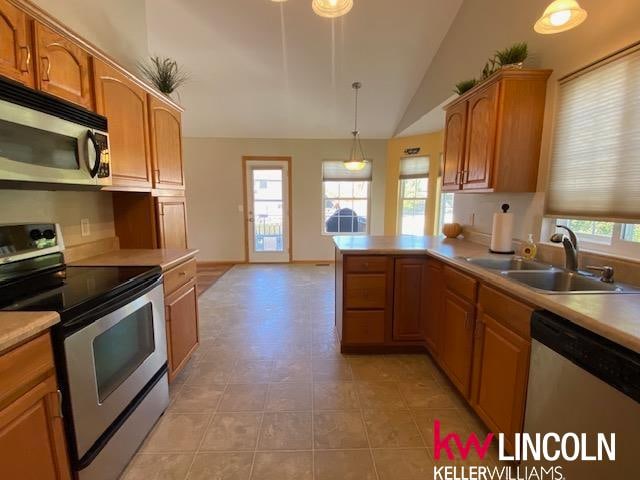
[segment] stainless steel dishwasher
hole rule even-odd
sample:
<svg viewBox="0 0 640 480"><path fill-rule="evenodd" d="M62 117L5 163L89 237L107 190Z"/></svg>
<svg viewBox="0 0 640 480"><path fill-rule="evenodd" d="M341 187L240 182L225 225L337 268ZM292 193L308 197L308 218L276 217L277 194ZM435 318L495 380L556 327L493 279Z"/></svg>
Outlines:
<svg viewBox="0 0 640 480"><path fill-rule="evenodd" d="M616 434L616 461L558 461L549 463L562 466L565 480L625 479L640 478L640 355L548 312L534 312L532 319L532 347L525 421L525 432L530 434L555 432L561 435L570 432L587 435L590 453L594 454L596 433Z"/></svg>

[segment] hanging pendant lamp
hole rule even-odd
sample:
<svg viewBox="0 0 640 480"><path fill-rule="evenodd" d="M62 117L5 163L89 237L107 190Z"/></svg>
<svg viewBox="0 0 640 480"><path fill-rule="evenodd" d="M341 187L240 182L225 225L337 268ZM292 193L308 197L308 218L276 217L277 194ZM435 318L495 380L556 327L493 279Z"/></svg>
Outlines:
<svg viewBox="0 0 640 480"><path fill-rule="evenodd" d="M318 16L329 18L336 18L347 14L353 8L353 0L312 0L312 9Z"/></svg>
<svg viewBox="0 0 640 480"><path fill-rule="evenodd" d="M534 26L534 30L538 33L543 34L553 34L563 32L573 28L581 24L587 17L587 12L578 4L577 0L555 0L546 8L543 14L537 21Z"/></svg>
<svg viewBox="0 0 640 480"><path fill-rule="evenodd" d="M364 169L368 161L366 158L361 142L357 125L358 115L358 92L362 85L360 82L355 82L351 85L355 92L355 115L354 130L352 131L353 141L350 153L348 160L344 160L344 165L347 170L354 171L358 171Z"/></svg>

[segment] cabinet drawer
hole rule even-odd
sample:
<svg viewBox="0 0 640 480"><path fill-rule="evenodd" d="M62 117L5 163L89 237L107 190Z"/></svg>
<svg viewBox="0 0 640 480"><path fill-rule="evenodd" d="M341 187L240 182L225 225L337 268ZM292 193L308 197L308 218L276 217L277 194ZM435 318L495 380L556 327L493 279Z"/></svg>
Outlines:
<svg viewBox="0 0 640 480"><path fill-rule="evenodd" d="M190 281L195 278L196 272L196 263L195 259L191 259L175 267L164 274L164 291L166 296L172 293L182 286L186 284Z"/></svg>
<svg viewBox="0 0 640 480"><path fill-rule="evenodd" d="M384 342L385 311L346 311L344 316L343 331L343 343L352 344L375 344Z"/></svg>
<svg viewBox="0 0 640 480"><path fill-rule="evenodd" d="M498 321L504 326L525 339L531 339L530 324L531 315L534 309L528 305L520 302L511 297L485 285L481 285L479 295L479 303L482 311Z"/></svg>
<svg viewBox="0 0 640 480"><path fill-rule="evenodd" d="M447 289L454 292L464 299L472 303L476 303L477 293L477 286L478 282L472 277L445 265L444 272L445 284Z"/></svg>
<svg viewBox="0 0 640 480"><path fill-rule="evenodd" d="M386 256L347 256L345 259L345 271L352 273L382 273L387 271L387 265L388 261Z"/></svg>
<svg viewBox="0 0 640 480"><path fill-rule="evenodd" d="M347 274L345 280L345 308L350 309L384 309L386 304L386 274Z"/></svg>
<svg viewBox="0 0 640 480"><path fill-rule="evenodd" d="M39 381L51 373L54 367L52 350L49 333L46 333L0 356L0 406L25 392Z"/></svg>

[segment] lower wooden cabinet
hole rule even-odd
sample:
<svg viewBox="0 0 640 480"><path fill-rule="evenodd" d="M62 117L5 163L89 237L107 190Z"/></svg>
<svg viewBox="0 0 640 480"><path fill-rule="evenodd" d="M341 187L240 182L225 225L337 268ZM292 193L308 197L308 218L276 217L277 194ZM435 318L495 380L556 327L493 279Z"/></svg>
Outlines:
<svg viewBox="0 0 640 480"><path fill-rule="evenodd" d="M190 261L174 268L165 274L165 314L168 358L169 380L173 380L186 364L192 354L199 345L199 328L197 291L195 279L195 272L191 264L195 261Z"/></svg>
<svg viewBox="0 0 640 480"><path fill-rule="evenodd" d="M513 453L513 442L514 434L522 431L523 426L531 346L529 326L532 308L489 287L482 286L480 293L478 317L476 332L473 391L471 401L473 408L492 431L504 433L506 449Z"/></svg>
<svg viewBox="0 0 640 480"><path fill-rule="evenodd" d="M465 397L469 397L471 381L475 316L475 306L447 288L444 294L444 301L442 313L442 348L440 354L441 364L452 382Z"/></svg>
<svg viewBox="0 0 640 480"><path fill-rule="evenodd" d="M423 298L426 305L426 309L424 331L424 339L426 347L434 358L439 358L442 351L442 334L444 325L443 318L443 268L442 263L427 257L425 280L423 287Z"/></svg>
<svg viewBox="0 0 640 480"><path fill-rule="evenodd" d="M394 288L393 321L392 335L394 341L410 341L417 342L424 341L425 319L428 308L427 299L424 295L424 288L427 278L427 259L423 257L403 257L395 259L394 274Z"/></svg>
<svg viewBox="0 0 640 480"><path fill-rule="evenodd" d="M49 334L45 334L5 354L0 356L1 394L3 400L0 404L0 469L2 478L28 480L65 480L71 478L69 463L67 455L59 394L55 375L53 371L53 359L50 344Z"/></svg>

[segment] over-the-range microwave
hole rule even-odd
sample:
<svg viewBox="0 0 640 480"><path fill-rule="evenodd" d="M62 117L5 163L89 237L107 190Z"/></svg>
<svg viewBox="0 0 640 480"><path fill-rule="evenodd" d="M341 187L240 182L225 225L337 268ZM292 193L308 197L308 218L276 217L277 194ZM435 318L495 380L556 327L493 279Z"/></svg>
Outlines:
<svg viewBox="0 0 640 480"><path fill-rule="evenodd" d="M0 79L0 184L31 188L69 188L73 186L98 187L111 185L108 127L107 118L47 94L35 91L9 80Z"/></svg>

